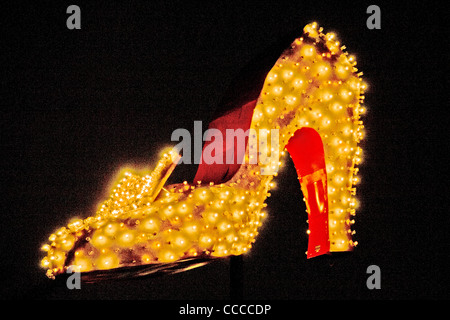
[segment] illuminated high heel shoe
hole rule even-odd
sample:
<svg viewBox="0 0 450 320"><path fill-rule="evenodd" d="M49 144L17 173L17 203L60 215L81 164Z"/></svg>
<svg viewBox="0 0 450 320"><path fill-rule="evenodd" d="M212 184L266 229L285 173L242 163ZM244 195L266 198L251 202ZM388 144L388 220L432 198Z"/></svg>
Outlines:
<svg viewBox="0 0 450 320"><path fill-rule="evenodd" d="M127 171L122 172L108 199L101 204L93 217L72 221L49 237L50 243L43 246L48 255L41 261L50 279L72 267L91 280L143 275L155 272L177 272L201 265L216 258L245 254L250 249L267 214L265 201L268 196L286 149L291 156L296 168L307 207L309 228L308 258L335 251L350 251L356 244L352 239L352 226L357 204L354 185L358 182L356 165L361 161L361 150L358 144L363 136L363 126L359 116L365 111L361 104L365 87L355 66L355 58L347 54L333 33L324 34L315 22L305 27L303 36L295 40L276 62L266 76L262 89L232 110L213 121L210 126L225 134L227 129L250 129L242 163L220 164L200 164L194 183L185 182L169 186L164 185L180 157L174 149L166 152L150 174ZM205 143L203 157L211 145Z"/></svg>

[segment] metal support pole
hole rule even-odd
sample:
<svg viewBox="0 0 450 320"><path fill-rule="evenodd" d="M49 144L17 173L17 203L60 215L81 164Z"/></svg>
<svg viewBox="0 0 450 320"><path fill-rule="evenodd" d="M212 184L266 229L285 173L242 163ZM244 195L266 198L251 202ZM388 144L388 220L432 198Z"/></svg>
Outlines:
<svg viewBox="0 0 450 320"><path fill-rule="evenodd" d="M244 270L243 255L237 256L231 256L230 259L230 299L235 300L243 300L244 278Z"/></svg>

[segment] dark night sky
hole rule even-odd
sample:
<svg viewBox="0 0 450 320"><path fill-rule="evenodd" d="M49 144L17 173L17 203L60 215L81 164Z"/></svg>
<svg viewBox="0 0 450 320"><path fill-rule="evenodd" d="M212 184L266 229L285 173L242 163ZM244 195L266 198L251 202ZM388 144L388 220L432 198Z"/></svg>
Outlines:
<svg viewBox="0 0 450 320"><path fill-rule="evenodd" d="M366 25L368 1L306 1L295 0L288 5L259 2L228 1L195 3L167 1L130 1L119 5L104 1L89 4L75 3L81 7L82 30L66 29L66 8L73 3L59 1L50 6L36 2L3 9L1 57L2 68L1 131L2 161L1 234L1 297L113 299L221 299L229 297L229 261L225 260L177 275L97 284L84 284L81 290L68 291L65 287L50 284L39 264L42 255L38 250L49 234L74 216L87 217L105 194L105 188L117 169L125 163L151 166L162 147L169 145L172 131L177 128L193 129L193 120L203 120L205 130L226 88L252 58L262 53L266 47L286 36L299 37L305 24L316 20L327 31L336 31L347 50L357 56L358 65L370 87L366 97L368 112L364 119L367 133L364 143L365 161L360 167L362 182L357 190L361 204L354 227L359 245L353 253L306 259L307 229L305 207L292 163L284 168L278 179L278 188L268 200L269 216L250 254L244 257L244 297L250 299L403 299L448 297L448 286L440 279L444 272L443 258L448 254L440 247L450 241L444 233L445 199L443 149L442 138L447 122L442 111L449 102L443 98L447 81L443 73L448 63L445 28L439 14L442 8L425 3L379 4L382 14L382 30L367 30ZM381 266L382 290L368 290L366 268L373 264ZM193 179L197 167L184 165L176 169L170 182Z"/></svg>

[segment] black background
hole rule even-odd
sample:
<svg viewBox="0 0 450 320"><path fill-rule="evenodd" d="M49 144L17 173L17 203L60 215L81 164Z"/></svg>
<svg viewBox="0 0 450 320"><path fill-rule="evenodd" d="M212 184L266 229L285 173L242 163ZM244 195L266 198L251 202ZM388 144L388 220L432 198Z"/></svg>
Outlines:
<svg viewBox="0 0 450 320"><path fill-rule="evenodd" d="M1 298L75 299L229 299L229 263L227 259L190 271L170 276L82 285L82 289L71 291L48 280L39 265L42 254L39 249L50 233L74 216L88 217L103 197L108 183L120 165L129 164L152 166L161 148L173 144L169 138L175 128L186 128L192 132L194 120L202 120L206 128L223 93L232 80L247 63L271 44L286 36L299 37L306 23L317 21L327 31L335 31L349 52L354 54L370 88L366 95L368 113L364 118L367 135L363 143L364 162L360 167L362 181L357 192L361 204L354 227L359 245L353 253L306 259L307 231L305 207L293 166L290 160L279 176L277 189L268 200L269 216L250 254L244 257L244 299L389 299L448 298L448 285L445 281L448 236L444 219L448 215L446 163L442 160L449 148L446 142L448 98L446 94L448 61L448 36L440 15L444 8L429 2L375 3L381 7L381 30L367 30L366 25L368 1L295 1L284 4L267 2L221 1L190 2L186 1L128 1L118 4L107 1L80 3L82 30L67 30L66 25L68 2L14 4L2 9L1 177ZM368 290L366 268L373 263L381 268L381 290ZM171 181L193 180L197 166L177 166Z"/></svg>

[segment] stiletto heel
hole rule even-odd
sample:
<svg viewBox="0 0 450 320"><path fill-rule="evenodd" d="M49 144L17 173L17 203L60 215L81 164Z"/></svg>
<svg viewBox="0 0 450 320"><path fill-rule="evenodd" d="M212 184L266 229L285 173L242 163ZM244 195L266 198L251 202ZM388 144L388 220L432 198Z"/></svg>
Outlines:
<svg viewBox="0 0 450 320"><path fill-rule="evenodd" d="M355 187L362 149L357 145L363 136L363 127L360 116L364 110L361 106L365 85L357 72L355 59L346 53L333 33L324 34L316 23L305 25L303 36L295 40L282 54L258 86L258 91L250 90L228 103L233 107L211 123L210 127L223 137L222 142L208 141L203 148L202 159L193 183L185 182L168 186L164 185L180 157L176 148L166 152L150 174L131 172L122 173L109 198L102 203L94 216L75 220L50 235L48 243L41 248L48 254L41 261L50 279L72 267L90 281L155 274L179 272L203 265L218 258L244 254L250 250L267 215L265 202L282 161L278 156L289 152L296 168L308 211L309 239L307 258L337 251L350 251L358 243L353 241L351 227L356 208ZM227 140L234 141L234 134L240 130L245 136L243 148L226 145ZM218 162L205 161L213 148ZM231 151L233 162L226 162ZM246 77L244 87L250 83Z"/></svg>
<svg viewBox="0 0 450 320"><path fill-rule="evenodd" d="M286 148L291 156L297 171L298 176L307 207L309 228L308 231L309 238L307 256L309 258L324 254L329 252L330 248L328 225L328 199L327 176L325 164L324 151L322 141L320 136L314 129L308 128L303 128L297 130L286 146Z"/></svg>

